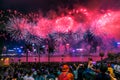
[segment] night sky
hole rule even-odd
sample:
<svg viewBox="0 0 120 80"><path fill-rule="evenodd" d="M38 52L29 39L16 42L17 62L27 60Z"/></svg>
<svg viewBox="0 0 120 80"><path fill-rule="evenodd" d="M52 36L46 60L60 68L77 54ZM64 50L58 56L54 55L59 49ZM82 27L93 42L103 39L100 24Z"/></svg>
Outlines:
<svg viewBox="0 0 120 80"><path fill-rule="evenodd" d="M78 5L86 7L90 9L97 9L95 8L102 9L112 9L116 10L120 9L120 5L118 4L120 4L120 0L0 0L0 9L13 9L23 12L28 12L40 10L43 12L46 12L52 9L53 10L57 11L58 7L66 8L66 7L70 9L73 9L71 8L75 7L75 5Z"/></svg>

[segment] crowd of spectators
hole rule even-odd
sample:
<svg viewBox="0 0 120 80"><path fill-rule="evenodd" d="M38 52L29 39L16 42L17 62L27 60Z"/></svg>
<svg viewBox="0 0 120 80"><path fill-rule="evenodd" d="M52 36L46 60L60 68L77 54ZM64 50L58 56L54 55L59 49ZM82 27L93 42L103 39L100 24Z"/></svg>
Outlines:
<svg viewBox="0 0 120 80"><path fill-rule="evenodd" d="M119 65L107 63L93 63L92 59L89 59L88 62L80 63L20 63L22 62L16 63L12 63L8 66L1 66L0 69L0 80L120 80L120 67L117 66ZM118 73L115 72L117 71Z"/></svg>
<svg viewBox="0 0 120 80"><path fill-rule="evenodd" d="M114 63L116 63L120 65L120 52L118 53L113 53L115 52L111 53L108 53L108 58L104 59L104 61Z"/></svg>

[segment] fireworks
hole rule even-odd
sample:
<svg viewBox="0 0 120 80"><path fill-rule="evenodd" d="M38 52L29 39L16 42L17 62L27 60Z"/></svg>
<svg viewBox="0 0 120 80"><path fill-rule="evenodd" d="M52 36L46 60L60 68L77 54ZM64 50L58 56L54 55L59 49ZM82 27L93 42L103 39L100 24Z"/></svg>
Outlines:
<svg viewBox="0 0 120 80"><path fill-rule="evenodd" d="M47 35L49 34L54 30L52 30L53 27L52 27L52 22L49 20L44 18L43 19L39 19L39 21L38 21L37 25L34 28L35 29L35 33L37 36L41 36L41 37L46 38ZM36 28L36 29L35 28Z"/></svg>
<svg viewBox="0 0 120 80"><path fill-rule="evenodd" d="M119 22L120 15L119 14L120 12L119 11L115 12L111 12L113 11L109 12L108 12L102 15L99 14L99 18L98 16L95 20L91 21L93 22L93 25L92 25L94 29L95 27L94 32L95 33L97 33L95 34L100 36L104 34L104 36L105 34L107 38L109 36L110 37L119 38L119 33L118 33L120 28L119 25L120 25Z"/></svg>
<svg viewBox="0 0 120 80"><path fill-rule="evenodd" d="M8 32L9 33L10 33L12 38L16 40L22 40L26 37L24 36L27 36L27 32L28 32L26 28L28 26L24 23L26 23L26 21L23 17L23 19L16 18L12 18L11 20L10 18L10 22L8 22L6 26L7 26L6 29Z"/></svg>
<svg viewBox="0 0 120 80"><path fill-rule="evenodd" d="M25 41L28 43L32 44L41 45L43 41L43 39L37 36L33 35L30 33L29 32L25 38Z"/></svg>
<svg viewBox="0 0 120 80"><path fill-rule="evenodd" d="M58 18L55 22L55 27L58 32L67 32L71 30L72 30L72 29L74 22L72 18L70 17L60 17L62 18Z"/></svg>
<svg viewBox="0 0 120 80"><path fill-rule="evenodd" d="M47 36L52 35L53 37L53 38L59 42L62 41L66 43L69 43L73 41L74 43L77 43L83 40L86 31L89 30L94 34L94 37L99 37L99 39L102 39L101 44L103 41L105 45L106 43L105 42L109 39L113 38L118 39L120 38L120 33L119 35L120 26L119 28L120 22L119 24L120 18L119 11L115 11L109 10L103 13L98 12L100 11L94 10L96 11L91 11L87 9L82 7L83 8L77 8L70 11L71 10L66 10L68 11L65 16L65 14L61 16L54 12L52 13L56 14L54 15L53 16L51 11L50 17L48 13L47 17L43 17L40 13L33 13L26 15L24 15L15 11L13 16L8 18L10 19L9 20L6 25L6 29L9 34L10 32L11 37L16 40L23 40L29 43L41 44L42 40L46 38L50 38ZM108 44L109 44L110 41L108 41ZM68 33L71 32L72 34ZM71 39L72 41L70 41ZM72 42L71 44L73 44Z"/></svg>

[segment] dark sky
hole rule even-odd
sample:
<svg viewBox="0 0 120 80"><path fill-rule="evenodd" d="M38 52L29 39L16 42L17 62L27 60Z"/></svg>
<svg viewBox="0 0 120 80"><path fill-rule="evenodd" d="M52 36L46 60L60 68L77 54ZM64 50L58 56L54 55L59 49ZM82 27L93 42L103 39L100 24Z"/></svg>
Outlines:
<svg viewBox="0 0 120 80"><path fill-rule="evenodd" d="M40 9L41 10L44 12L46 12L50 10L51 9L55 10L59 7L57 6L61 6L63 8L67 7L71 9L72 9L75 4L79 4L80 6L84 6L88 8L94 8L92 9L97 8L109 9L108 8L112 9L116 9L116 10L120 9L120 0L0 0L0 9L14 9L25 12L34 11L36 11Z"/></svg>
<svg viewBox="0 0 120 80"><path fill-rule="evenodd" d="M67 6L71 6L71 8L73 4L76 3L77 0L1 0L0 4L1 3L0 5L1 9L10 9L8 8L12 9L16 9L22 11L28 11L41 9L43 11L47 11L51 9L55 9L59 6L65 6L63 7ZM87 1L88 0L83 0L83 2Z"/></svg>

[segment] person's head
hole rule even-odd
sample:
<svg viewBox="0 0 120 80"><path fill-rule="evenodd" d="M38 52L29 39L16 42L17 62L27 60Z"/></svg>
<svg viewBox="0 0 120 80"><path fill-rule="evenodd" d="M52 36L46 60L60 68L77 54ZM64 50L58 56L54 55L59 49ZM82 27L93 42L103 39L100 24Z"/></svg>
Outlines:
<svg viewBox="0 0 120 80"><path fill-rule="evenodd" d="M103 73L107 72L107 68L108 69L106 65L102 65L101 64L100 71Z"/></svg>
<svg viewBox="0 0 120 80"><path fill-rule="evenodd" d="M62 66L62 72L68 72L69 70L69 66L65 64L65 65Z"/></svg>
<svg viewBox="0 0 120 80"><path fill-rule="evenodd" d="M28 76L31 76L32 75L32 71L29 71L28 74Z"/></svg>
<svg viewBox="0 0 120 80"><path fill-rule="evenodd" d="M53 70L49 70L49 74L53 74L55 72Z"/></svg>
<svg viewBox="0 0 120 80"><path fill-rule="evenodd" d="M42 75L42 71L41 73L38 69L37 74L38 76Z"/></svg>
<svg viewBox="0 0 120 80"><path fill-rule="evenodd" d="M93 63L93 62L92 58L88 58L88 65L92 63Z"/></svg>
<svg viewBox="0 0 120 80"><path fill-rule="evenodd" d="M92 68L93 66L93 62L94 61L90 60L88 62L88 68Z"/></svg>

